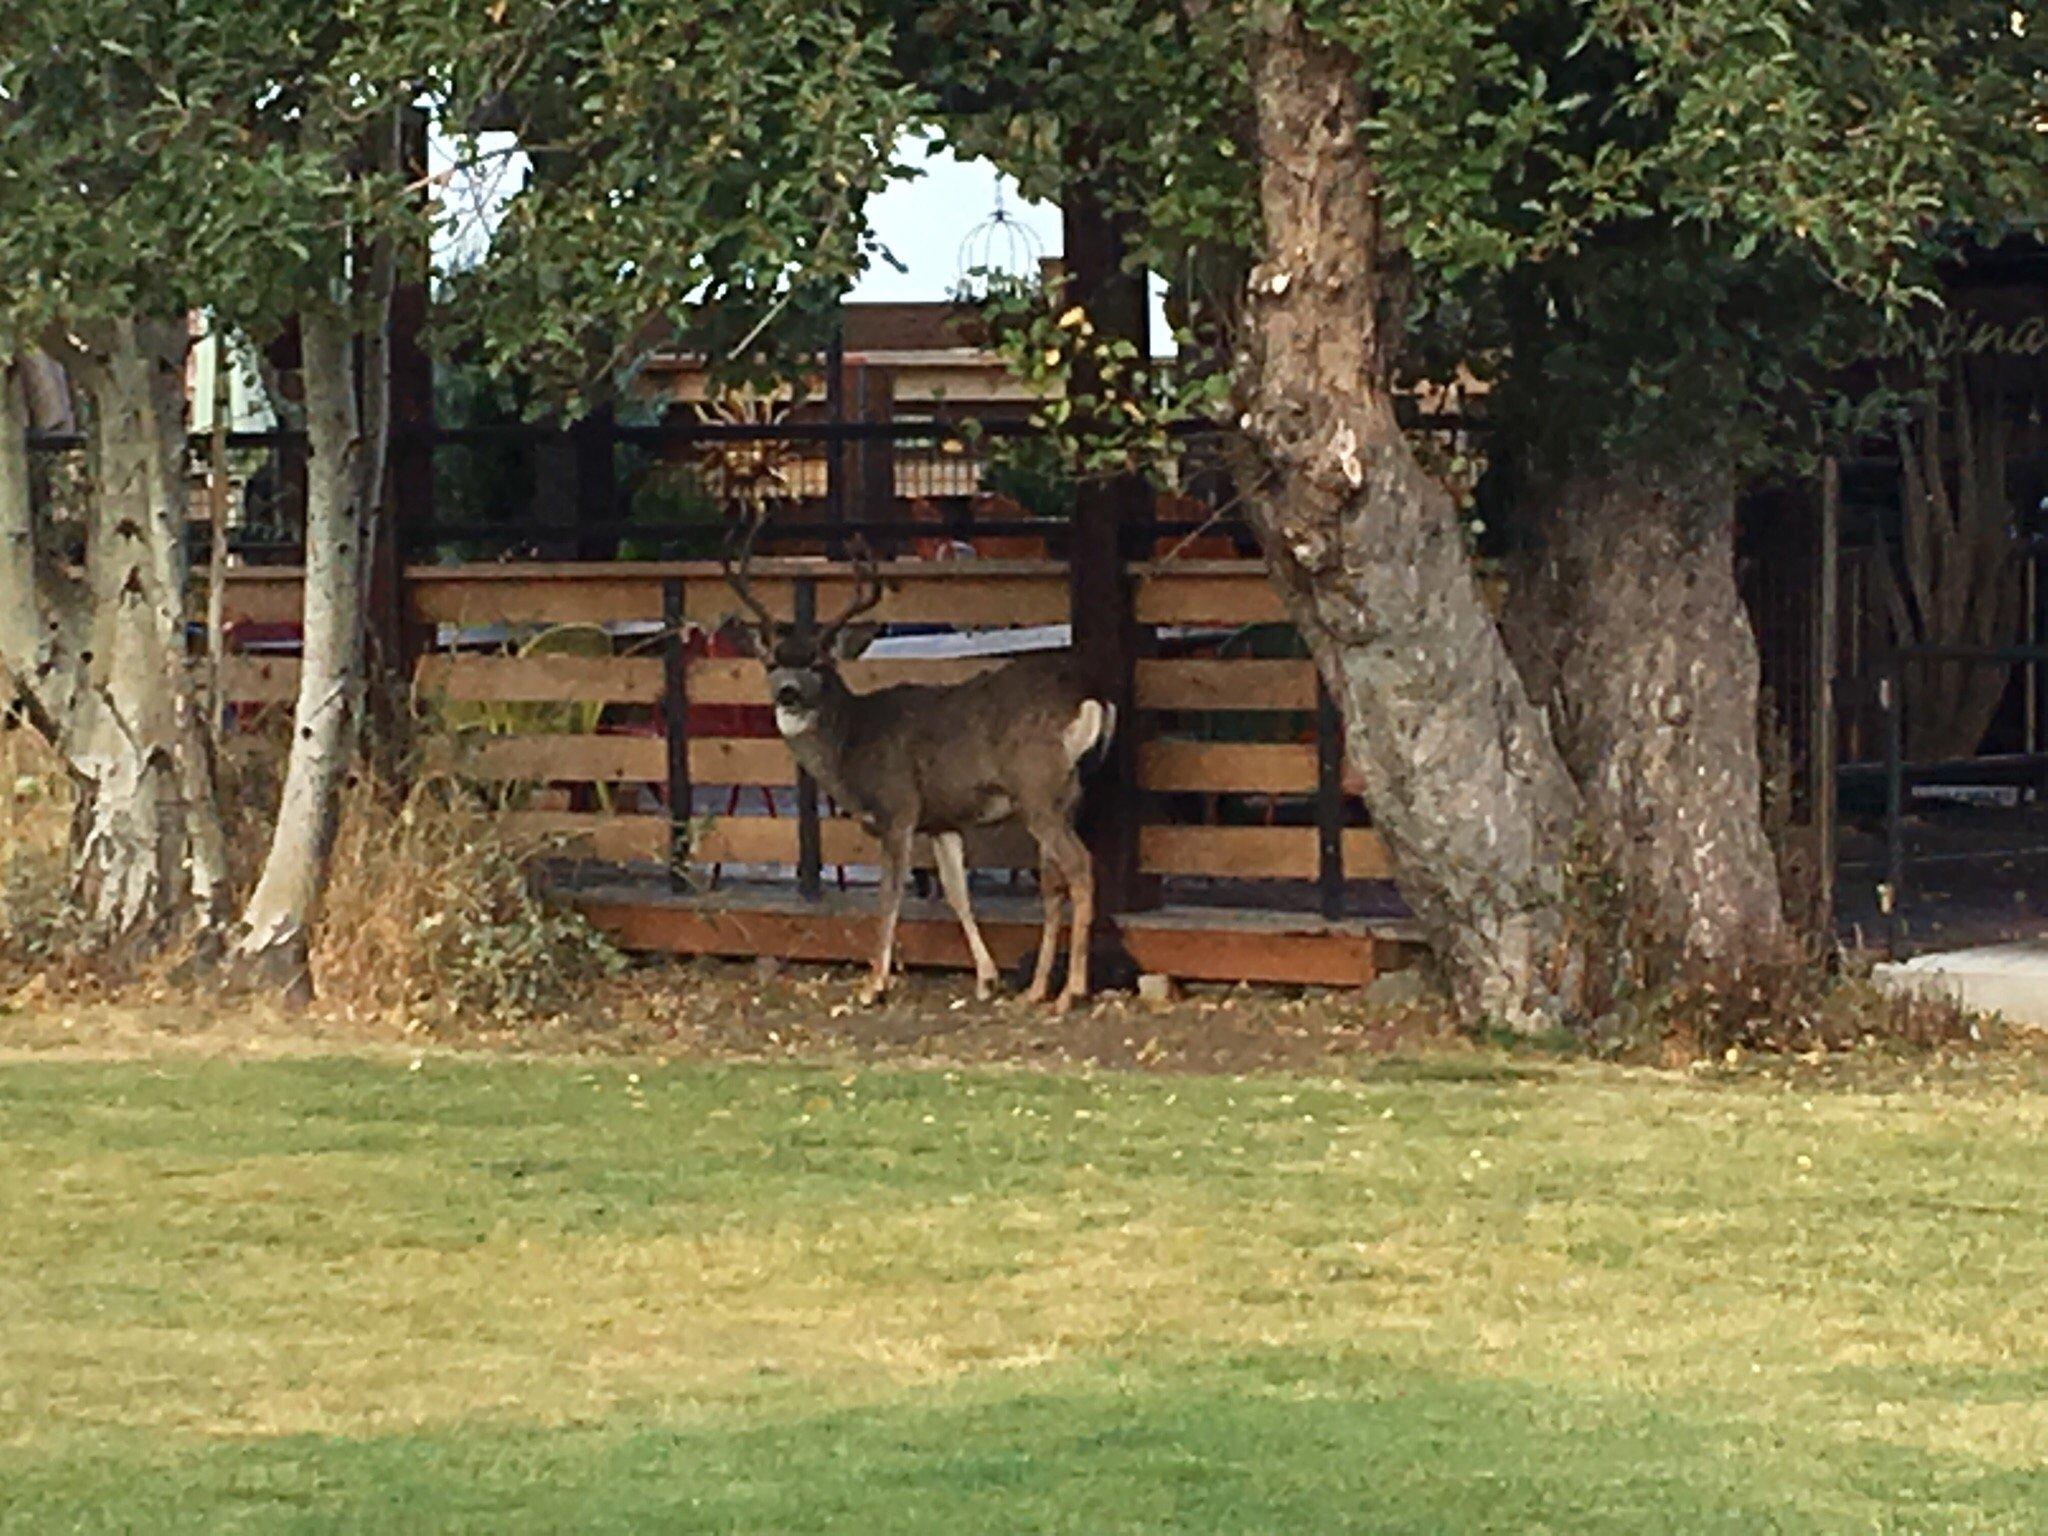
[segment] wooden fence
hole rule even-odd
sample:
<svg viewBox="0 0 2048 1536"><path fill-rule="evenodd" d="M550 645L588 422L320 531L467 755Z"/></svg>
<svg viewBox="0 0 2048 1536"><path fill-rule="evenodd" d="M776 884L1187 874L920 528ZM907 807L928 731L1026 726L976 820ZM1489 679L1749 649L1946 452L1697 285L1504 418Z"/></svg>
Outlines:
<svg viewBox="0 0 2048 1536"><path fill-rule="evenodd" d="M737 607L714 563L416 566L402 583L417 705L449 722L455 773L501 791L508 826L562 852L613 862L665 866L697 882L714 865L769 866L815 882L822 868L872 865L874 845L854 822L799 796L793 762L769 727L764 675L752 659L706 652L703 642ZM1336 720L1261 568L1255 561L1180 561L1130 567L1133 610L1142 637L1133 685L1139 714L1134 784L1106 789L1141 820L1137 862L1146 878L1314 883L1327 916L1339 913L1344 882L1387 877L1387 852L1344 789ZM899 562L884 567L885 598L864 623L977 633L1066 624L1070 620L1069 573L1054 561ZM828 616L851 595L846 569L817 560L762 560L753 585L774 612L790 617L803 599ZM294 569L237 571L230 584L230 615L240 624L292 624L300 601ZM228 696L242 705L284 705L294 694L297 660L281 655L239 655L230 663ZM961 678L1002 658L858 659L844 668L850 687ZM981 836L970 857L980 867L1035 868L1035 854L1013 829Z"/></svg>

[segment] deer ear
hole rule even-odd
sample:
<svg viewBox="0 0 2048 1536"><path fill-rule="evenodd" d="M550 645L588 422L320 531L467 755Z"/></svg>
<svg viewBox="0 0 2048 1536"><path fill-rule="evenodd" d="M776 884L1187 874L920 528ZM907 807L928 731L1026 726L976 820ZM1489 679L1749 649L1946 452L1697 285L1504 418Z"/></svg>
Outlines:
<svg viewBox="0 0 2048 1536"><path fill-rule="evenodd" d="M840 631L834 639L833 648L836 658L840 660L853 660L862 655L879 635L880 625L852 625Z"/></svg>
<svg viewBox="0 0 2048 1536"><path fill-rule="evenodd" d="M773 636L766 633L763 627L738 617L729 617L719 626L718 637L724 645L731 647L730 654L767 660L773 655Z"/></svg>

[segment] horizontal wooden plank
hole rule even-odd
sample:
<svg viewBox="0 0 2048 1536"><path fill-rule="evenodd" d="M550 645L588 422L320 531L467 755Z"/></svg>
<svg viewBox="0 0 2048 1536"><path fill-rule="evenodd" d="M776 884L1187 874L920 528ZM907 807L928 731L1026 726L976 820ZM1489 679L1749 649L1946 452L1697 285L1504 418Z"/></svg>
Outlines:
<svg viewBox="0 0 2048 1536"><path fill-rule="evenodd" d="M704 622L738 609L715 562L491 563L451 566L414 565L404 573L410 612L421 621L464 624L596 622L660 618L664 578L683 579L689 616ZM1019 624L1066 621L1066 568L1052 561L988 561L960 563L896 562L884 567L890 590L881 613L889 619ZM1260 561L1177 560L1133 565L1134 602L1140 622L1164 624L1240 624L1285 622L1285 610ZM229 576L226 611L231 622L294 623L301 616L301 571L295 566L236 568ZM789 617L792 572L818 570L820 609L827 612L850 591L845 568L818 562L763 560L754 584L771 609Z"/></svg>
<svg viewBox="0 0 2048 1536"><path fill-rule="evenodd" d="M408 572L407 593L412 616L421 621L466 626L623 622L660 619L664 613L661 580L642 574L617 574L600 567L588 573L570 572L505 580L480 580L463 567L446 571Z"/></svg>
<svg viewBox="0 0 2048 1536"><path fill-rule="evenodd" d="M459 702L548 702L649 703L658 701L663 691L663 664L659 658L632 657L432 655L422 658L416 675L419 692Z"/></svg>
<svg viewBox="0 0 2048 1536"><path fill-rule="evenodd" d="M299 658L282 656L230 655L223 657L222 672L223 696L230 704L273 704L293 702L296 698L300 668Z"/></svg>
<svg viewBox="0 0 2048 1536"><path fill-rule="evenodd" d="M1161 738L1142 743L1138 769L1142 788L1162 792L1195 792L1232 791L1290 794L1313 793L1317 783L1317 756L1312 743L1223 743Z"/></svg>
<svg viewBox="0 0 2048 1536"><path fill-rule="evenodd" d="M618 815L553 811L516 811L503 813L497 820L501 830L514 844L533 851L548 851L615 862L667 862L670 824L667 817L655 815Z"/></svg>
<svg viewBox="0 0 2048 1536"><path fill-rule="evenodd" d="M1188 711L1229 710L1311 710L1317 703L1314 665L1306 660L1146 659L1137 664L1136 695L1139 708Z"/></svg>
<svg viewBox="0 0 2048 1536"><path fill-rule="evenodd" d="M485 782L665 782L667 775L667 746L662 738L571 734L465 736L449 742L437 765L461 776Z"/></svg>
<svg viewBox="0 0 2048 1536"><path fill-rule="evenodd" d="M666 862L669 824L667 817L545 811L507 812L501 819L509 836L521 843L554 844L564 853L613 861ZM700 822L693 830L692 863L796 864L798 856L798 821L792 817L726 817ZM968 835L968 864L978 868L1037 868L1036 848L1021 827L1005 826L978 830ZM851 819L829 817L820 821L821 858L826 865L875 865L878 857L875 842ZM912 852L918 867L934 867L927 839L919 838Z"/></svg>
<svg viewBox="0 0 2048 1536"><path fill-rule="evenodd" d="M942 623L989 628L1059 624L1069 619L1068 585L1063 571L1056 569L1030 575L991 573L972 562L945 566L951 574L943 578L908 580L892 566L881 602L861 620L870 623ZM748 614L734 592L720 579L692 581L685 589L685 614L692 621L709 625ZM816 610L822 620L830 618L849 606L856 588L842 566L816 577ZM778 619L793 617L795 581L785 578L758 578L752 583L755 595Z"/></svg>
<svg viewBox="0 0 2048 1536"><path fill-rule="evenodd" d="M962 681L1003 665L1001 658L889 659L875 662L855 661L844 664L841 674L850 688L859 693L901 683L945 684ZM759 662L750 658L716 658L691 664L686 685L692 703L712 705L765 705L768 701L764 669Z"/></svg>
<svg viewBox="0 0 2048 1536"><path fill-rule="evenodd" d="M690 773L693 783L715 785L792 785L796 780L795 766L780 738L699 738L689 742Z"/></svg>
<svg viewBox="0 0 2048 1536"><path fill-rule="evenodd" d="M1140 972L1169 975L1185 980L1355 987L1370 982L1381 969L1413 962L1409 947L1360 932L1255 932L1205 926L1198 914L1182 921L1111 923L1123 948ZM873 911L830 906L818 911L764 910L713 901L680 903L638 902L604 894L574 898L579 911L624 947L645 952L749 957L767 955L804 962L864 962L873 955L877 929ZM972 963L957 921L928 905L907 910L898 931L898 952L907 967L966 970ZM1035 949L1039 926L1034 914L1006 906L979 914L979 927L999 964L1007 969Z"/></svg>
<svg viewBox="0 0 2048 1536"><path fill-rule="evenodd" d="M1205 562L1184 573L1170 563L1142 569L1134 574L1134 609L1140 623L1182 625L1243 625L1288 622L1285 607L1260 562L1253 561L1234 571L1218 571L1214 562Z"/></svg>
<svg viewBox="0 0 2048 1536"><path fill-rule="evenodd" d="M302 574L296 567L252 567L230 570L227 578L223 612L227 623L289 624L299 622L302 616ZM203 608L203 598L195 607Z"/></svg>
<svg viewBox="0 0 2048 1536"><path fill-rule="evenodd" d="M797 860L797 820L786 817L720 817L699 828L691 849L694 862L776 863L794 865ZM1037 868L1036 847L1022 828L1012 825L977 830L968 834L967 864L977 868ZM828 816L820 821L821 858L826 865L875 865L879 856L875 842L853 820ZM919 838L913 849L913 862L920 867L934 867L927 839Z"/></svg>
<svg viewBox="0 0 2048 1536"><path fill-rule="evenodd" d="M1216 877L1314 879L1319 869L1317 835L1315 827L1172 826L1151 824L1140 831L1140 865L1146 872ZM1391 865L1381 838L1370 829L1351 828L1343 834L1345 877L1353 879L1379 879L1391 877Z"/></svg>
<svg viewBox="0 0 2048 1536"><path fill-rule="evenodd" d="M421 621L478 627L503 624L582 623L660 619L663 610L660 583L643 579L539 579L482 585L451 578L419 582L409 589L412 614ZM952 623L966 626L997 627L1064 623L1068 617L1065 580L1012 577L960 582L950 586L922 583L893 586L864 622ZM748 614L733 592L721 581L699 578L685 585L685 617L708 627ZM849 604L854 590L849 580L825 577L818 582L818 613L828 618ZM785 620L793 616L792 582L761 582L757 595L769 610Z"/></svg>

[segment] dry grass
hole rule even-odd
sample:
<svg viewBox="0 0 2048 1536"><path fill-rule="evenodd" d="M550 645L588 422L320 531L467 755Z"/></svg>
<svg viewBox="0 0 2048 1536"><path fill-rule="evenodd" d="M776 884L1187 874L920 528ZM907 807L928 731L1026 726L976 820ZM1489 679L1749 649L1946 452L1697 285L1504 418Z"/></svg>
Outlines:
<svg viewBox="0 0 2048 1536"><path fill-rule="evenodd" d="M383 1021L410 1030L487 1032L550 1023L588 1001L591 986L623 970L624 959L578 917L542 902L519 851L508 843L492 815L450 780L428 777L401 795L361 778L346 789L330 882L312 956L316 992L324 1009L347 1019Z"/></svg>
<svg viewBox="0 0 2048 1536"><path fill-rule="evenodd" d="M58 966L66 874L70 789L61 765L39 736L24 726L0 730L0 990L19 985L38 972Z"/></svg>
<svg viewBox="0 0 2048 1536"><path fill-rule="evenodd" d="M544 1025L588 999L590 987L622 969L622 959L580 920L540 902L517 852L508 846L486 809L446 778L425 776L405 795L358 777L345 788L332 876L312 960L323 1013L335 1020L417 1029L490 1031ZM60 764L32 731L0 732L0 993L159 1007L173 999L174 955L138 973L110 976L67 958L65 864L70 791ZM221 761L221 800L228 808L230 867L240 889L252 885L268 844L269 812L278 799L284 745L282 716L274 716L230 741Z"/></svg>

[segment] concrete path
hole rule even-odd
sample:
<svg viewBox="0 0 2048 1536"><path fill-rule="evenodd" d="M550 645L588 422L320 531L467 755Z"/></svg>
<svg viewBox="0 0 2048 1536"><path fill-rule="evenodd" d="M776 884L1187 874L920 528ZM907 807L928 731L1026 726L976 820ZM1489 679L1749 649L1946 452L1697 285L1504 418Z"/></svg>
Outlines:
<svg viewBox="0 0 2048 1536"><path fill-rule="evenodd" d="M1922 955L1904 963L1876 965L1872 979L1888 990L1947 994L1966 1006L2001 1015L2012 1023L2048 1029L2048 942L2036 940Z"/></svg>

